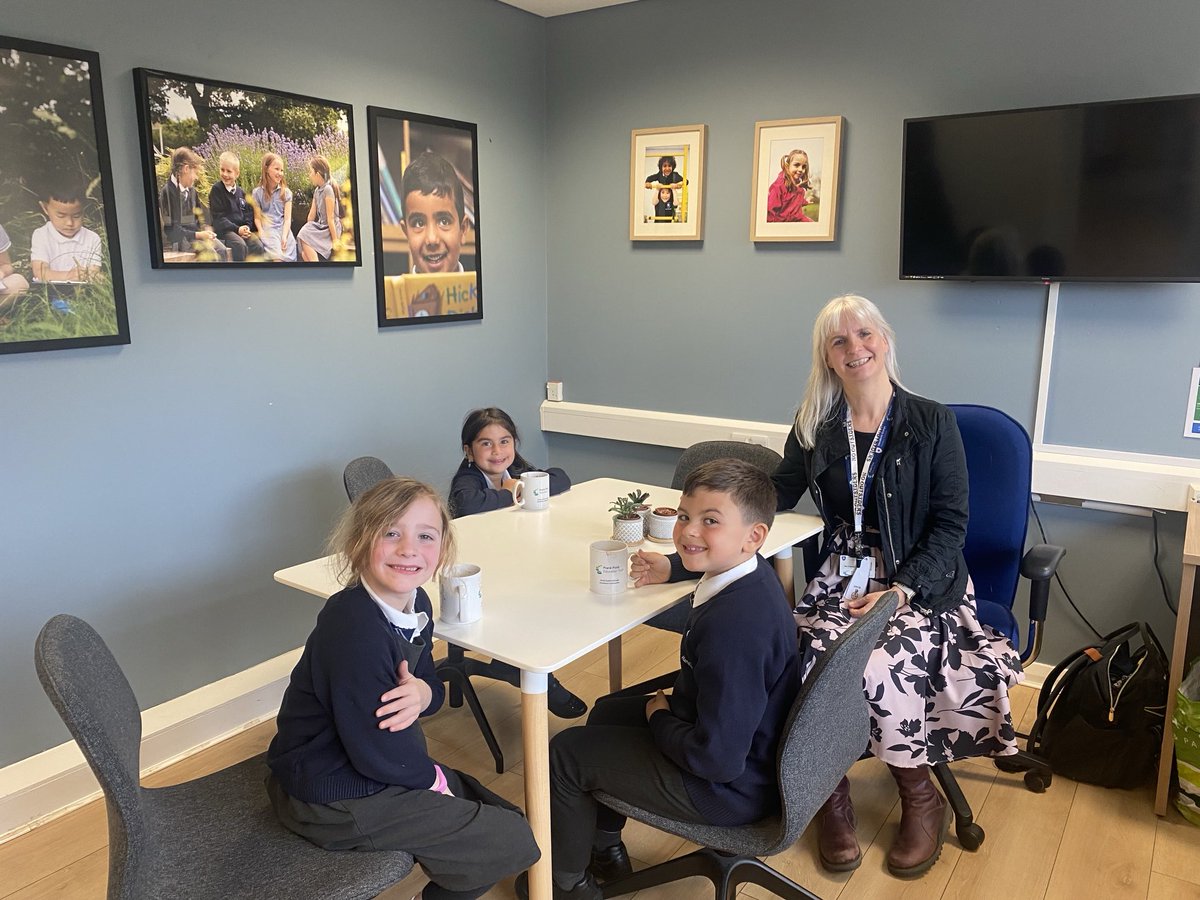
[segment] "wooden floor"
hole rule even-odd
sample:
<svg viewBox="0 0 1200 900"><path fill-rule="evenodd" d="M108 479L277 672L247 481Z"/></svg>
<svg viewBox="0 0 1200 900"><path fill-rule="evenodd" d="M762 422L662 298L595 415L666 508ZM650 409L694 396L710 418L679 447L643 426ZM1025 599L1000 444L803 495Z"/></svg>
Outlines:
<svg viewBox="0 0 1200 900"><path fill-rule="evenodd" d="M1098 788L1056 777L1049 791L1038 796L1026 791L1019 776L1000 773L986 760L955 764L957 776L987 836L977 853L965 853L951 836L938 863L922 878L904 883L887 875L884 859L900 815L896 790L884 766L868 759L851 770L864 862L856 872L835 876L824 873L816 862L813 829L788 851L770 862L823 898L1047 898L1200 900L1200 829L1186 823L1175 811L1160 821L1152 812L1152 790L1123 791ZM100 800L0 846L0 899L103 898L107 864L105 810ZM424 724L432 753L440 761L474 774L499 793L520 804L523 794L519 692L510 686L479 680L481 698L504 750L508 770L499 776L467 708L443 710ZM274 731L273 721L250 729L147 779L154 786L191 779L264 750ZM625 638L624 678L629 684L675 667L678 637L644 627ZM637 867L690 851L684 841L631 822L624 837ZM601 649L559 673L567 686L590 702L607 690L607 658ZM713 896L702 879L690 879L669 887L640 892L639 900L686 900ZM1023 731L1033 715L1035 691L1020 687L1013 692L1014 715ZM425 883L417 871L381 896L391 900L409 900ZM494 900L513 898L511 882L503 882L485 896ZM751 885L739 896L767 899L770 895ZM551 717L551 733L572 724Z"/></svg>

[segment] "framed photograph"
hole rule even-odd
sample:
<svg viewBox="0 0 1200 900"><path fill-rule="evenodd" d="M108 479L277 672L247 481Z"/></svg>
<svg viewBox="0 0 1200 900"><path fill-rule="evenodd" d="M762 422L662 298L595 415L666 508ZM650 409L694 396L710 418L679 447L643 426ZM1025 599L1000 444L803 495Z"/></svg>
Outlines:
<svg viewBox="0 0 1200 900"><path fill-rule="evenodd" d="M483 318L483 302L479 207L477 125L438 117L368 106L368 135L371 148L371 191L374 208L378 322L381 327L476 320Z"/></svg>
<svg viewBox="0 0 1200 900"><path fill-rule="evenodd" d="M134 70L152 267L207 268L235 265L311 265L360 266L351 105L283 92L141 68Z"/></svg>
<svg viewBox="0 0 1200 900"><path fill-rule="evenodd" d="M756 122L755 131L750 233L752 241L834 241L836 234L835 229L839 182L839 166L842 116Z"/></svg>
<svg viewBox="0 0 1200 900"><path fill-rule="evenodd" d="M633 130L631 142L630 209L630 240L703 240L703 196L707 125L684 126Z"/></svg>
<svg viewBox="0 0 1200 900"><path fill-rule="evenodd" d="M124 344L130 343L98 55L94 52L0 36L0 354Z"/></svg>

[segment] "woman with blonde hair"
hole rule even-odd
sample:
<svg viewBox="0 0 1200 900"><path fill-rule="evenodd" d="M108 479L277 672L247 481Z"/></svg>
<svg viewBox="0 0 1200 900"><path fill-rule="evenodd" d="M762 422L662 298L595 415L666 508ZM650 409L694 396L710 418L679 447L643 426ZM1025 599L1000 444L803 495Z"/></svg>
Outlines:
<svg viewBox="0 0 1200 900"><path fill-rule="evenodd" d="M804 671L889 590L900 592L900 605L870 659L863 679L872 723L867 751L887 764L899 788L902 812L899 831L886 859L890 873L899 877L920 876L937 861L953 813L930 779L929 766L971 756L1002 756L1017 751L1007 689L1022 679L1019 658L1005 638L979 621L963 554L968 515L966 462L955 417L947 407L909 392L899 380L895 333L874 303L854 294L831 299L817 316L813 332L813 360L806 391L774 480L780 509L790 509L808 491L826 524L821 567L795 606ZM832 871L850 871L861 863L848 779L844 778L818 815L821 865Z"/></svg>

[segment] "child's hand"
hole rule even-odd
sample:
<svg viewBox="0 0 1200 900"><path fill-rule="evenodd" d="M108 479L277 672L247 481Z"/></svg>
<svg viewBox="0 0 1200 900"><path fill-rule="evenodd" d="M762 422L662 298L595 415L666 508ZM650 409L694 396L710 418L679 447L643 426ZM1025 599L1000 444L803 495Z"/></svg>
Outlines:
<svg viewBox="0 0 1200 900"><path fill-rule="evenodd" d="M648 702L646 706L646 717L648 721L655 712L661 710L666 711L670 710L668 699L664 692L660 689L656 693Z"/></svg>
<svg viewBox="0 0 1200 900"><path fill-rule="evenodd" d="M518 479L514 478L509 478L502 481L501 488L509 491L513 494L514 500L517 499L522 482Z"/></svg>
<svg viewBox="0 0 1200 900"><path fill-rule="evenodd" d="M409 672L407 661L402 661L398 670L399 681L397 686L383 694L380 699L385 704L376 710L376 715L380 720L377 727L394 732L408 728L428 705L432 696L430 689L422 679L418 679Z"/></svg>
<svg viewBox="0 0 1200 900"><path fill-rule="evenodd" d="M630 572L636 587L667 582L670 575L670 562L663 554L638 550L631 558Z"/></svg>

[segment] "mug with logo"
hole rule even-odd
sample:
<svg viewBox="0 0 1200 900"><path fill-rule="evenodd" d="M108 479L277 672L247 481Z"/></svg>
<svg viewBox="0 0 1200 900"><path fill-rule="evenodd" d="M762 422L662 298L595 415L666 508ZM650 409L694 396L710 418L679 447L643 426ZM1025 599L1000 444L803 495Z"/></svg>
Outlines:
<svg viewBox="0 0 1200 900"><path fill-rule="evenodd" d="M514 496L515 503L526 510L534 511L547 509L549 504L550 490L549 474L542 471L527 471L520 476L520 488Z"/></svg>
<svg viewBox="0 0 1200 900"><path fill-rule="evenodd" d="M589 563L590 581L590 590L595 593L609 595L622 593L626 590L628 579L628 566L629 554L627 545L622 541L604 540L591 543Z"/></svg>
<svg viewBox="0 0 1200 900"><path fill-rule="evenodd" d="M443 571L440 578L440 620L448 624L467 624L482 618L481 570L479 566L471 564L456 564Z"/></svg>

